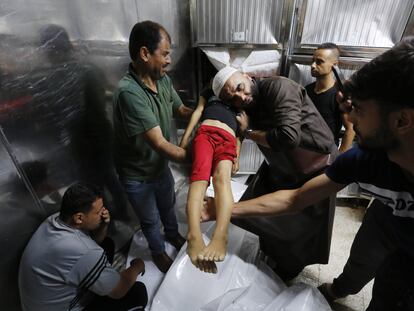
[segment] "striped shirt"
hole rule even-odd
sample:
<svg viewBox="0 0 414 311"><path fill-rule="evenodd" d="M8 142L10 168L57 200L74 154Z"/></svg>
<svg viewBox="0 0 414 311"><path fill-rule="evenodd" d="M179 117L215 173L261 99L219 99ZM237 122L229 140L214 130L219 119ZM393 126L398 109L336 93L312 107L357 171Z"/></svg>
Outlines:
<svg viewBox="0 0 414 311"><path fill-rule="evenodd" d="M68 226L58 219L58 213L47 218L40 226L30 240L22 256L19 271L19 285L22 307L24 311L65 310L77 311L82 310L95 293L103 296L109 294L118 282L120 277L118 272L112 268L103 250L89 235L82 231Z"/></svg>

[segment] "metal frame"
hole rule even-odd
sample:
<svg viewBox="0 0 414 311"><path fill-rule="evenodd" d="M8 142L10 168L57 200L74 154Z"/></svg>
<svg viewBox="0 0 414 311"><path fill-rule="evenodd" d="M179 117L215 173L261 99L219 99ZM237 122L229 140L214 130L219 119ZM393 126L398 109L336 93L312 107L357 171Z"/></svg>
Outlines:
<svg viewBox="0 0 414 311"><path fill-rule="evenodd" d="M190 16L190 20L191 36L190 34L191 40L191 46L194 47L196 46L196 24L195 20L196 12L196 0L190 0L189 2Z"/></svg>
<svg viewBox="0 0 414 311"><path fill-rule="evenodd" d="M340 60L340 64L343 65L363 65L369 62L370 60L369 58L353 57L342 57L341 55ZM303 64L310 65L312 61L312 55L289 55L288 57L288 61L300 64Z"/></svg>
<svg viewBox="0 0 414 311"><path fill-rule="evenodd" d="M46 211L39 198L36 192L33 188L26 174L20 165L18 160L8 140L5 135L1 126L0 127L0 142L3 146L10 158L25 186L34 201L37 208L42 211L43 215L47 215Z"/></svg>
<svg viewBox="0 0 414 311"><path fill-rule="evenodd" d="M411 35L414 35L414 6L413 6L406 26L402 36L403 37Z"/></svg>
<svg viewBox="0 0 414 311"><path fill-rule="evenodd" d="M296 0L297 4L296 9L299 11L297 15L298 15L297 27L292 34L292 38L294 43L294 46L292 50L293 54L313 54L314 50L316 49L317 45L301 44L302 35L303 31L305 16L307 9L309 0ZM365 57L371 59L381 54L389 49L388 47L369 47L347 46L340 46L341 51L341 55L348 57ZM414 27L414 5L413 7L408 22L404 31L400 39L405 36L407 31L413 31Z"/></svg>
<svg viewBox="0 0 414 311"><path fill-rule="evenodd" d="M296 0L285 0L283 6L282 25L282 29L284 29L283 35L281 35L282 43L283 48L281 56L281 65L279 70L280 74L281 74L287 71L289 66L288 61L288 54L289 56L293 47L292 35L296 26L296 19L295 17L297 13Z"/></svg>
<svg viewBox="0 0 414 311"><path fill-rule="evenodd" d="M282 45L281 43L275 44L263 44L237 43L197 43L193 46L196 47L223 47L230 48L251 49L273 49L282 50Z"/></svg>

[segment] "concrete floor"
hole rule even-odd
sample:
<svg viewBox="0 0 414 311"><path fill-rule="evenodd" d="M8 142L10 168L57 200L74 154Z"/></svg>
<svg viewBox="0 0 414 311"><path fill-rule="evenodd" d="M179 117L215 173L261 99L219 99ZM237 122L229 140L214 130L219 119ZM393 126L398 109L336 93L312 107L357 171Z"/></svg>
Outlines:
<svg viewBox="0 0 414 311"><path fill-rule="evenodd" d="M292 283L302 282L310 285L317 286L327 282L332 282L333 278L339 275L342 271L348 257L350 248L355 235L359 228L366 208L358 207L359 208L351 207L337 206L335 215L332 240L329 263L326 265L312 265L305 268L299 276L292 281ZM371 297L373 280L357 294L338 300L332 305L332 309L336 311L360 311L364 310L368 307Z"/></svg>

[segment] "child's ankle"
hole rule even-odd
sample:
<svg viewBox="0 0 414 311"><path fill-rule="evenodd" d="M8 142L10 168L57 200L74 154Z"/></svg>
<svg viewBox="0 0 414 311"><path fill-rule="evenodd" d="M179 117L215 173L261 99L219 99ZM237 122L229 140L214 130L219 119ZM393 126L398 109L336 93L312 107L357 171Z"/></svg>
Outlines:
<svg viewBox="0 0 414 311"><path fill-rule="evenodd" d="M228 236L227 232L214 232L212 236L212 239L215 240L222 240L226 242L227 242L228 238Z"/></svg>
<svg viewBox="0 0 414 311"><path fill-rule="evenodd" d="M202 235L201 232L188 232L187 236L187 240L190 241L194 241L202 239Z"/></svg>

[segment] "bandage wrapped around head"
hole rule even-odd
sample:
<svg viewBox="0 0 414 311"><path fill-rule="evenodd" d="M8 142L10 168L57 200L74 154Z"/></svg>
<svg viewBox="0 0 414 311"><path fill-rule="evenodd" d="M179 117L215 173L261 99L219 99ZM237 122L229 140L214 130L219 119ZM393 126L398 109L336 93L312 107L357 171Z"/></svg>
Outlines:
<svg viewBox="0 0 414 311"><path fill-rule="evenodd" d="M212 89L215 95L218 97L224 85L231 75L238 71L234 68L229 66L227 66L218 71L218 72L215 76L212 83Z"/></svg>

